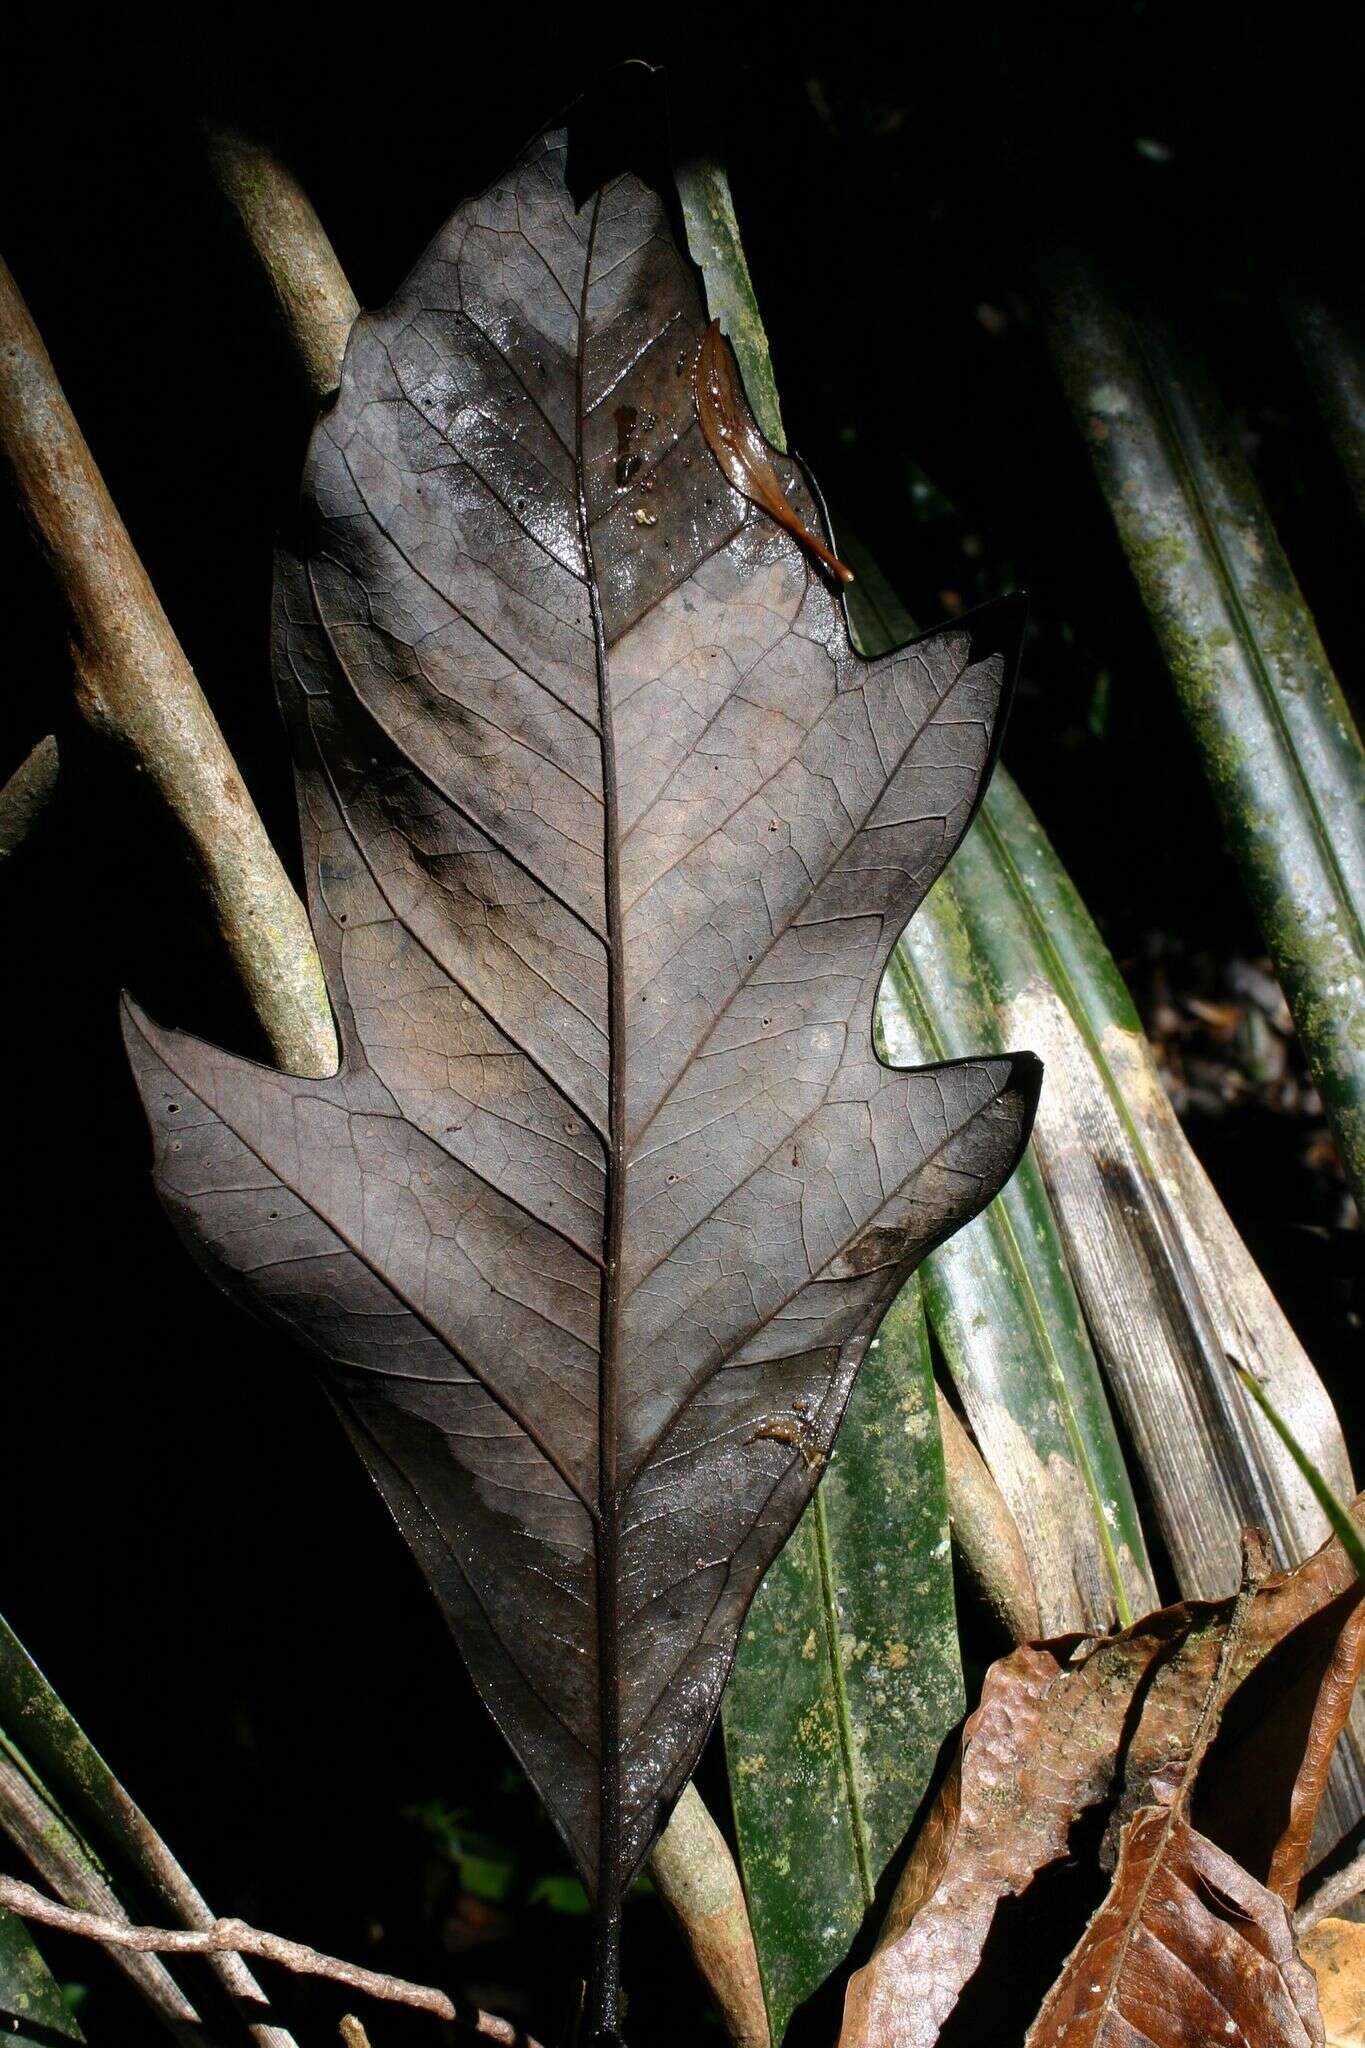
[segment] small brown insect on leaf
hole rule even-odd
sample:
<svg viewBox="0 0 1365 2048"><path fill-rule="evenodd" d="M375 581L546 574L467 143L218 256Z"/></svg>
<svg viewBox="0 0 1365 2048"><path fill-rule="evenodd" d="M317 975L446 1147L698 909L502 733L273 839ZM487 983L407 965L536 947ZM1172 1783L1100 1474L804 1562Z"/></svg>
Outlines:
<svg viewBox="0 0 1365 2048"><path fill-rule="evenodd" d="M855 581L853 572L838 558L820 536L804 523L789 503L764 441L744 398L733 353L721 333L718 319L711 322L704 335L694 363L693 382L699 421L706 440L729 483L745 497L763 508L846 586Z"/></svg>
<svg viewBox="0 0 1365 2048"><path fill-rule="evenodd" d="M767 1420L755 1429L747 1439L749 1443L768 1440L799 1449L808 1469L822 1470L827 1462L827 1456L814 1439L809 1418L802 1414L795 1421L782 1417Z"/></svg>

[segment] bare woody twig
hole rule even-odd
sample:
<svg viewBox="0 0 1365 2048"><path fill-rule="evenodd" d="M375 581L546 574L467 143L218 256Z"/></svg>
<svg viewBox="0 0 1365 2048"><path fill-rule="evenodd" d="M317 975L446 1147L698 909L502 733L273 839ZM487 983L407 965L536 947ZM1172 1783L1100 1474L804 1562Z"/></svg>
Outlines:
<svg viewBox="0 0 1365 2048"><path fill-rule="evenodd" d="M13 855L28 838L52 801L56 791L60 769L58 741L49 734L38 743L0 789L0 865Z"/></svg>
<svg viewBox="0 0 1365 2048"><path fill-rule="evenodd" d="M0 263L0 448L14 476L20 498L68 608L78 707L91 726L129 751L156 788L190 844L230 955L277 1059L290 1072L317 1076L335 1071L337 1060L333 1023L307 918L267 837L211 712L76 424L36 328L8 270Z"/></svg>
<svg viewBox="0 0 1365 2048"><path fill-rule="evenodd" d="M325 1955L307 1946L252 1927L237 1919L219 1919L203 1930L164 1930L133 1926L121 1920L68 1908L18 1879L0 1876L0 1904L24 1919L109 1946L147 1953L206 1955L225 1952L254 1955L293 1972L325 1978L380 2001L405 2005L446 2021L459 2021L506 2048L538 2048L525 2032L506 2021L476 2009L461 2009L443 1992Z"/></svg>
<svg viewBox="0 0 1365 2048"><path fill-rule="evenodd" d="M936 1387L937 1405L944 1453L951 1537L967 1572L990 1611L1013 1642L1036 1641L1042 1634L1037 1597L1027 1556L1016 1523L991 1472L959 1418Z"/></svg>
<svg viewBox="0 0 1365 2048"><path fill-rule="evenodd" d="M769 2048L770 2037L754 1940L739 1875L724 1837L693 1784L687 1785L651 1857L649 1870L720 2010L734 2048Z"/></svg>
<svg viewBox="0 0 1365 2048"><path fill-rule="evenodd" d="M127 1923L128 1915L93 1855L6 1738L0 1734L0 1827L67 1905ZM115 1959L144 1998L185 2048L200 2048L206 2039L197 2010L156 1957L122 1949ZM265 2019L251 2017L251 2008L268 2004L255 1978L236 1954L209 1957L209 1967L244 2018L257 2048L297 2048L291 2033ZM144 1860L171 1904L180 1909L190 1927L214 1924L208 1907L130 1801L129 1820L138 1831L145 1831Z"/></svg>
<svg viewBox="0 0 1365 2048"><path fill-rule="evenodd" d="M52 1811L10 1757L0 1751L0 1824L43 1877L66 1900L112 1920L124 1917L113 1889L94 1865L79 1840ZM119 1965L160 2018L186 2047L205 2043L197 2012L168 1971L152 1956L130 1953L118 1956ZM287 2034L278 2041L292 2048Z"/></svg>
<svg viewBox="0 0 1365 2048"><path fill-rule="evenodd" d="M1365 1894L1365 1848L1361 1848L1341 1869L1318 1885L1293 1915L1293 1923L1296 1934L1304 1934L1325 1918L1340 1915L1344 1908Z"/></svg>
<svg viewBox="0 0 1365 2048"><path fill-rule="evenodd" d="M205 128L206 145L217 180L266 276L292 356L314 402L321 402L337 389L347 337L360 308L313 206L288 167L266 145L230 127L210 125Z"/></svg>

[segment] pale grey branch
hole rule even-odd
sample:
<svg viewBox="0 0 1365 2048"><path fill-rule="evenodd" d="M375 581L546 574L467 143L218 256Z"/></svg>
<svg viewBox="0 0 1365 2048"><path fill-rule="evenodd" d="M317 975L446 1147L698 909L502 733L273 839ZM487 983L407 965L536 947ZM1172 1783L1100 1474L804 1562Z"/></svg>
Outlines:
<svg viewBox="0 0 1365 2048"><path fill-rule="evenodd" d="M951 1537L967 1572L987 1606L1013 1642L1037 1641L1043 1634L1036 1591L1028 1559L1018 1527L987 1464L959 1418L936 1387L937 1408L944 1454Z"/></svg>
<svg viewBox="0 0 1365 2048"><path fill-rule="evenodd" d="M24 1919L113 1947L145 1953L208 1955L226 1952L259 1957L297 1974L320 1976L380 2001L405 2005L447 2021L458 2021L508 2048L538 2048L530 2036L505 2020L477 2009L462 2010L443 1992L325 1955L307 1946L252 1927L238 1919L218 1919L206 1930L178 1930L137 1927L119 1919L71 1908L48 1898L21 1880L0 1876L0 1904Z"/></svg>
<svg viewBox="0 0 1365 2048"><path fill-rule="evenodd" d="M11 275L0 262L0 445L22 504L68 609L78 708L94 730L122 746L150 779L189 843L227 948L277 1059L287 1071L316 1077L336 1071L337 1057L331 1014L307 917L270 843L210 709L74 419L45 348Z"/></svg>
<svg viewBox="0 0 1365 2048"><path fill-rule="evenodd" d="M338 387L347 337L360 308L315 210L290 169L264 143L228 127L209 126L205 132L208 151L217 180L263 270L292 356L314 402L322 402Z"/></svg>
<svg viewBox="0 0 1365 2048"><path fill-rule="evenodd" d="M1341 1915L1344 1909L1365 1894L1365 1848L1363 1848L1334 1875L1327 1878L1310 1894L1293 1915L1293 1923L1296 1934L1303 1935L1325 1918Z"/></svg>

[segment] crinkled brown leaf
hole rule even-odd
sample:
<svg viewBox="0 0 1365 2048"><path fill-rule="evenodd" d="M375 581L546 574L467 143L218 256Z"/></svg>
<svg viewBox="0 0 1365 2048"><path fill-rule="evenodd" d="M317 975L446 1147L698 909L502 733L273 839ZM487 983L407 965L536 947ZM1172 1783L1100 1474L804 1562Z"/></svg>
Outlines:
<svg viewBox="0 0 1365 2048"><path fill-rule="evenodd" d="M1118 1768L1120 1741L1136 1688L1155 1660L1188 1631L1185 1610L1169 1609L1091 1648L1075 1642L1023 1647L989 1668L979 1706L964 1725L959 1756L919 1833L872 1960L854 1974L847 1989L840 2048L931 2048L976 1970L1001 1901L1026 1891L1040 1870L1066 1854L1074 1820L1109 1794Z"/></svg>
<svg viewBox="0 0 1365 2048"><path fill-rule="evenodd" d="M1269 1538L1249 1531L1244 1537L1243 1586L1223 1631L1217 1658L1183 1757L1170 1757L1159 1776L1164 1803L1141 1808L1126 1825L1110 1893L1088 1924L1027 2034L1025 2048L1066 2040L1083 2048L1192 2048L1212 2040L1245 2042L1249 2048L1281 2048L1322 2039L1314 1983L1297 1958L1286 1907L1232 1858L1189 1825L1190 1795L1219 1721L1252 1609L1255 1584L1267 1575Z"/></svg>
<svg viewBox="0 0 1365 2048"><path fill-rule="evenodd" d="M1365 1596L1357 1585L1336 1596L1274 1649L1237 1698L1196 1790L1196 1816L1202 1827L1293 1909L1304 1873L1316 1859L1314 1832L1327 1788L1334 1751L1348 1721L1365 1662ZM1257 1798L1246 1798L1248 1785L1259 1787ZM1300 1759L1289 1778L1286 1760Z"/></svg>
<svg viewBox="0 0 1365 2048"><path fill-rule="evenodd" d="M1351 1703L1352 1687L1341 1670L1359 1655L1356 1614L1362 1596L1359 1581L1339 1542L1332 1540L1293 1571L1272 1574L1259 1589L1232 1655L1222 1724L1195 1786L1193 1816L1198 1828L1239 1860L1257 1880L1284 1890L1302 1875L1334 1745ZM1192 1626L1178 1653L1156 1667L1124 1756L1120 1822L1176 1778L1223 1643L1219 1606L1191 1603ZM1365 1521L1364 1494L1350 1509L1357 1528Z"/></svg>
<svg viewBox="0 0 1365 2048"><path fill-rule="evenodd" d="M1192 1827L1179 1809L1141 1808L1126 1827L1111 1893L1090 1925L1026 2037L1025 2048L1189 2048L1235 2043L1237 2048L1301 2048L1324 2042L1314 1979L1297 1955L1284 1901L1251 1878L1238 1863Z"/></svg>
<svg viewBox="0 0 1365 2048"><path fill-rule="evenodd" d="M1267 1877L1268 1887L1284 1899L1291 1909L1297 1904L1300 1884L1310 1861L1315 1819L1321 1806L1336 1745L1346 1727L1365 1666L1365 1594L1352 1598L1346 1616L1335 1636L1312 1710L1301 1763L1291 1792L1289 1816L1272 1854Z"/></svg>
<svg viewBox="0 0 1365 2048"><path fill-rule="evenodd" d="M128 1013L127 1041L155 1134L158 1187L191 1248L232 1293L286 1323L327 1360L325 1383L457 1632L474 1679L551 1809L605 1913L645 1854L711 1726L747 1603L814 1488L864 1350L893 1294L924 1253L991 1199L1025 1143L1039 1078L1027 1054L897 1073L874 1057L872 1007L890 947L969 825L996 752L1022 615L1009 601L873 663L852 653L841 610L796 538L727 482L697 421L692 376L705 318L659 201L632 173L611 177L579 206L568 190L564 134L552 134L443 230L391 305L353 330L339 395L312 438L298 549L279 558L274 661L297 760L310 909L345 1052L335 1079L292 1080ZM797 468L770 455L787 501L807 528L820 518Z"/></svg>
<svg viewBox="0 0 1365 2048"><path fill-rule="evenodd" d="M1076 1821L1117 1793L1116 1827L1156 1799L1168 1802L1181 1789L1200 1719L1226 1650L1223 1721L1195 1787L1202 1830L1219 1838L1240 1832L1239 1854L1260 1845L1253 1881L1267 1878L1276 1847L1290 1826L1301 1843L1325 1782L1327 1726L1343 1713L1336 1647L1347 1640L1360 1589L1350 1562L1334 1540L1295 1570L1270 1575L1247 1603L1235 1641L1226 1643L1237 1602L1186 1603L1157 1612L1114 1637L1026 1646L990 1667L979 1706L964 1726L959 1755L920 1830L872 1959L849 1980L840 2048L930 2048L975 1974L1000 1904L1027 1891L1041 1871L1069 1852ZM1316 1761L1304 1764L1311 1723L1317 1730ZM1358 1525L1365 1520L1364 1495L1351 1510Z"/></svg>

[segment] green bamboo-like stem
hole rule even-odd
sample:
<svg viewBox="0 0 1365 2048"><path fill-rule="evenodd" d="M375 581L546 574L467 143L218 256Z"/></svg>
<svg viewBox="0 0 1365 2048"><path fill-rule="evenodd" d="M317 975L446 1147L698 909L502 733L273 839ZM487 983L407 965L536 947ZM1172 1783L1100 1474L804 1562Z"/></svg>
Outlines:
<svg viewBox="0 0 1365 2048"><path fill-rule="evenodd" d="M1024 1539L1046 1634L1126 1622L1157 1603L1138 1512L1093 1351L1038 1166L1028 1154L991 1207L924 1263L922 1282L928 1314L969 1419ZM1000 1050L999 1032L986 990L979 979L953 883L956 863L932 890L893 956L882 992L881 1023L887 1054L897 1064L921 1064Z"/></svg>
<svg viewBox="0 0 1365 2048"><path fill-rule="evenodd" d="M1230 422L1195 355L1149 314L1139 324L1094 271L1078 263L1044 276L1038 294L1050 347L1167 664L1239 870L1279 976L1357 1202L1365 1214L1365 751Z"/></svg>
<svg viewBox="0 0 1365 2048"><path fill-rule="evenodd" d="M57 2041L83 2042L84 2035L21 1919L7 1910L0 1910L0 2037L14 2048L53 2048Z"/></svg>
<svg viewBox="0 0 1365 2048"><path fill-rule="evenodd" d="M0 1764L7 1772L0 1806L0 1827L28 1853L51 1851L55 1859L42 1872L70 1905L88 1906L95 1897L104 1911L116 1896L147 1897L188 1929L211 1927L214 1916L161 1837L133 1801L6 1622L0 1616ZM230 1999L263 2006L265 1995L241 1958L227 1953L210 1959L213 1972ZM161 1983L149 1978L138 1986L175 2025L193 2025L194 2012L182 1999L179 2013ZM254 2022L250 2030L259 2048L295 2048L292 2036L282 2028Z"/></svg>

